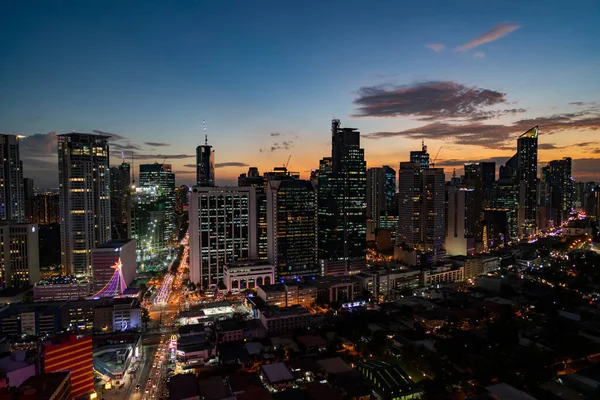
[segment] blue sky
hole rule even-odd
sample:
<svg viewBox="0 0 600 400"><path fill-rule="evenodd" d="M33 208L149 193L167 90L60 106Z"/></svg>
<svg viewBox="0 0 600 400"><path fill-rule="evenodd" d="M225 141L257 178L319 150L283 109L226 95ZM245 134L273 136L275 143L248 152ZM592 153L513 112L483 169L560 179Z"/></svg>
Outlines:
<svg viewBox="0 0 600 400"><path fill-rule="evenodd" d="M218 182L229 183L249 165L258 165L262 172L282 163L292 154L291 168L303 173L318 166L318 159L329 154L329 121L333 115L367 135L363 140L369 166L389 164L395 167L424 138L435 152L443 145L440 158L449 169L467 160L511 155L512 136L526 124L518 121L542 121L540 143L547 144L540 161L572 155L576 177L595 179L597 147L576 145L599 140L598 117L600 54L600 4L594 1L571 3L560 1L471 2L325 1L225 1L184 1L104 2L4 2L0 7L0 132L35 135L24 148L25 175L34 173L42 186L57 181L50 167L56 163L53 132L102 130L125 136L114 145L133 149L147 162L169 158L182 184L192 181L193 147L201 142L202 120L206 118L210 143L215 147L217 163L234 163L239 166L222 166L217 173ZM442 135L428 124L448 123L476 130L499 140L499 146L471 142L468 138L455 136L456 129ZM452 108L438 99L449 97L452 103L459 97L468 103L468 113L438 113L431 107ZM499 111L474 128L473 115L484 111ZM580 113L565 124L556 125L566 114ZM478 89L500 94L491 101ZM367 97L361 87L377 91L377 96ZM362 114L356 110L369 101L369 110ZM148 146L145 142L162 143L169 146ZM406 111L406 102L419 105ZM501 111L518 110L514 115Z"/></svg>

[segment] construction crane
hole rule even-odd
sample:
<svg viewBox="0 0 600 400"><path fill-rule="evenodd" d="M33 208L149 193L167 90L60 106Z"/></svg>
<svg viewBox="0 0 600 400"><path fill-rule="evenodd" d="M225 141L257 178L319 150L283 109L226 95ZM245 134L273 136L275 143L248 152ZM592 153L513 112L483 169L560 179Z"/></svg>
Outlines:
<svg viewBox="0 0 600 400"><path fill-rule="evenodd" d="M435 168L435 163L441 150L443 146L440 146L440 147L437 152L432 162L431 163L431 167L434 168Z"/></svg>
<svg viewBox="0 0 600 400"><path fill-rule="evenodd" d="M289 155L289 156L286 163L285 162L284 167L287 171L287 168L289 164L291 157L291 155Z"/></svg>

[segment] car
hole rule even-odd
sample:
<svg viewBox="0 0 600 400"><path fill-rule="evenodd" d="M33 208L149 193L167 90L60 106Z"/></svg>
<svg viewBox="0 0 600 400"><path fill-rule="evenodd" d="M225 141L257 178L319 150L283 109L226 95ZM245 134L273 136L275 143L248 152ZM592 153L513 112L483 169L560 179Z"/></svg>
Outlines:
<svg viewBox="0 0 600 400"><path fill-rule="evenodd" d="M146 394L150 393L149 392L149 388L146 388L145 391Z"/></svg>
<svg viewBox="0 0 600 400"><path fill-rule="evenodd" d="M137 384L135 388L135 391L140 391L141 386L138 384Z"/></svg>

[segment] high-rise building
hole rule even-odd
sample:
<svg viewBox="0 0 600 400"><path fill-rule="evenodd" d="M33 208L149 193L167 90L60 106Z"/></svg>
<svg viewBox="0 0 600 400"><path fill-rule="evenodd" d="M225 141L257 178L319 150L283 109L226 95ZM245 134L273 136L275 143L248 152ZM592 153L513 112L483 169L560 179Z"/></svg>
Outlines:
<svg viewBox="0 0 600 400"><path fill-rule="evenodd" d="M423 145L423 150L419 152L411 152L411 162L400 162L398 202L398 244L404 246L431 254L431 261L436 262L444 258L445 224L445 177L443 168L430 168L426 146Z"/></svg>
<svg viewBox="0 0 600 400"><path fill-rule="evenodd" d="M28 223L35 223L42 225L56 224L60 223L60 195L57 193L48 193L36 194L30 199L31 208L31 212L26 218Z"/></svg>
<svg viewBox="0 0 600 400"><path fill-rule="evenodd" d="M109 151L108 136L83 133L69 133L58 136L58 147L59 173L61 254L62 262L66 274L81 276L91 276L91 250L100 244L110 240L111 236L110 211L109 158Z"/></svg>
<svg viewBox="0 0 600 400"><path fill-rule="evenodd" d="M91 336L85 336L78 339L74 334L68 338L60 338L61 340L56 343L43 345L42 356L44 367L44 372L49 373L63 371L71 371L71 391L73 398L78 398L94 391L93 353Z"/></svg>
<svg viewBox="0 0 600 400"><path fill-rule="evenodd" d="M519 226L519 234L527 236L536 233L537 227L536 223L537 219L537 205L538 201L537 194L537 169L538 131L538 127L536 126L522 134L518 139L517 150L517 178L519 186L519 212L518 216Z"/></svg>
<svg viewBox="0 0 600 400"><path fill-rule="evenodd" d="M15 135L0 134L0 220L9 220L21 223L25 223L25 214L24 210L25 206L23 174L23 166L20 158L19 145L19 137Z"/></svg>
<svg viewBox="0 0 600 400"><path fill-rule="evenodd" d="M250 167L247 174L241 174L238 178L238 187L252 187L255 189L257 214L256 234L257 240L257 260L267 260L268 239L267 226L267 198L266 187L267 179L260 175L258 168L254 167Z"/></svg>
<svg viewBox="0 0 600 400"><path fill-rule="evenodd" d="M366 163L364 159L364 149L360 148L360 132L353 128L340 128L340 120L334 119L332 123L332 156L321 160L320 164L318 188L319 238L319 258L322 264L322 268L325 273L330 269L329 264L335 264L338 271L345 273L359 270L365 267L366 263Z"/></svg>
<svg viewBox="0 0 600 400"><path fill-rule="evenodd" d="M39 259L40 261L39 248L38 228L37 224L19 224L13 221L0 222L0 287L6 288L11 287L15 287L20 288L29 286L39 281L40 277Z"/></svg>
<svg viewBox="0 0 600 400"><path fill-rule="evenodd" d="M114 239L126 239L131 237L131 188L130 165L124 162L117 167L110 167L110 174L111 208L111 221L112 219L111 234Z"/></svg>
<svg viewBox="0 0 600 400"><path fill-rule="evenodd" d="M162 203L159 207L165 214L165 223L164 240L167 242L175 237L177 233L176 217L175 212L175 175L172 171L171 164L163 164L156 163L152 164L140 164L139 187L144 188L156 188L156 192L158 197L158 201Z"/></svg>
<svg viewBox="0 0 600 400"><path fill-rule="evenodd" d="M549 217L554 222L555 226L559 226L567 221L573 209L574 182L571 173L572 158L567 157L560 160L554 160L549 162L547 166L543 168L542 179L546 185L545 189L547 190L546 197L547 204L546 205L550 213Z"/></svg>
<svg viewBox="0 0 600 400"><path fill-rule="evenodd" d="M319 269L317 263L317 200L315 188L311 182L306 180L285 180L281 181L269 181L267 195L268 261L275 266L276 279L285 279L319 275Z"/></svg>
<svg viewBox="0 0 600 400"><path fill-rule="evenodd" d="M430 164L430 159L429 154L427 150L427 146L422 141L422 149L419 151L410 151L410 162L418 165L421 170L429 168Z"/></svg>
<svg viewBox="0 0 600 400"><path fill-rule="evenodd" d="M462 255L467 255L473 253L475 249L475 238L468 232L468 221L469 207L472 202L475 189L462 187L455 185L447 185L448 200L447 219L447 228L445 246L448 254L453 256Z"/></svg>
<svg viewBox="0 0 600 400"><path fill-rule="evenodd" d="M193 187L190 197L189 213L190 251L190 280L207 289L220 284L223 280L223 266L229 262L249 260L256 259L257 253L256 223L256 200L255 189L251 187Z"/></svg>
<svg viewBox="0 0 600 400"><path fill-rule="evenodd" d="M120 240L112 240L97 247L92 252L93 288L93 293L98 293L108 284L112 281L115 274L120 274L122 278L120 285L114 289L117 294L122 294L122 291L132 282L135 277L136 271L136 247L135 240L131 239L122 239Z"/></svg>
<svg viewBox="0 0 600 400"><path fill-rule="evenodd" d="M374 231L378 228L379 220L379 216L387 209L388 199L386 176L387 170L381 166L380 168L368 168L366 177L367 185L367 201L366 218L372 221L371 226L372 231Z"/></svg>
<svg viewBox="0 0 600 400"><path fill-rule="evenodd" d="M136 242L137 250L137 259L145 269L145 263L161 258L167 251L167 232L166 203L163 193L157 185L149 185L147 186L137 186L133 194L132 203L133 212L132 235Z"/></svg>
<svg viewBox="0 0 600 400"><path fill-rule="evenodd" d="M487 207L493 202L495 194L496 178L496 162L482 162L480 163L482 174L482 188L483 206Z"/></svg>
<svg viewBox="0 0 600 400"><path fill-rule="evenodd" d="M397 186L396 179L396 171L389 166L385 165L382 167L385 171L385 181L386 203L386 209L394 209L397 207L396 200L396 190Z"/></svg>
<svg viewBox="0 0 600 400"><path fill-rule="evenodd" d="M482 220L482 207L484 202L483 189L483 163L469 163L464 165L464 169L465 173L464 178L464 186L472 190L469 196L472 200L468 202L469 207L466 211L466 230L468 235L474 237L477 243L482 241Z"/></svg>
<svg viewBox="0 0 600 400"><path fill-rule="evenodd" d="M211 146L208 143L206 129L204 127L205 141L204 145L201 145L196 148L196 185L199 187L210 187L215 186L215 156Z"/></svg>

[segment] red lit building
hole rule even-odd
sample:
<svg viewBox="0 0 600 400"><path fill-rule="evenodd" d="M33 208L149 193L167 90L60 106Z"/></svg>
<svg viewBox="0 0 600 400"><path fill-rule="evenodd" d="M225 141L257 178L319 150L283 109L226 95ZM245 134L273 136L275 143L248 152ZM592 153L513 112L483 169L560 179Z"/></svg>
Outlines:
<svg viewBox="0 0 600 400"><path fill-rule="evenodd" d="M49 373L63 371L70 371L71 375L71 391L74 399L80 396L94 391L93 370L93 359L92 340L91 336L82 337L78 339L74 334L59 343L45 345L43 352L44 356L44 372Z"/></svg>

